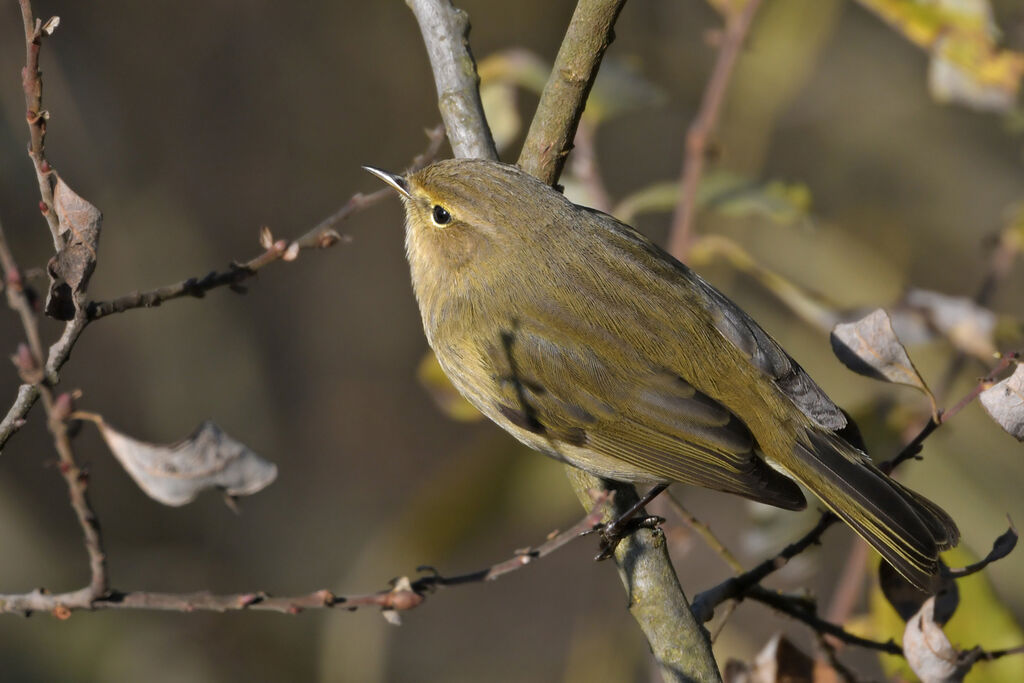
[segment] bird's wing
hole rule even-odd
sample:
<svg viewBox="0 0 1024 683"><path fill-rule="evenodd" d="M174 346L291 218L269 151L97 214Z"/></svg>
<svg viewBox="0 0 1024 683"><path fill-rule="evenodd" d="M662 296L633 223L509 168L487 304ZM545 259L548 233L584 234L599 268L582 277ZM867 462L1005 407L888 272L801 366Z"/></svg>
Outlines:
<svg viewBox="0 0 1024 683"><path fill-rule="evenodd" d="M749 430L734 414L675 374L656 368L630 368L627 379L592 347L586 347L552 326L532 326L504 332L487 350L490 367L495 368L500 397L496 410L518 427L547 439L553 451L566 447L589 450L606 458L610 457L651 475L651 479L689 483L732 493L787 509L802 509L806 502L797 485L765 463Z"/></svg>
<svg viewBox="0 0 1024 683"><path fill-rule="evenodd" d="M772 378L775 385L784 394L808 417L821 427L835 431L841 430L847 426L847 417L797 362L748 315L722 293L693 273L693 281L700 286L707 296L707 309L715 326L723 336L749 357L752 363Z"/></svg>
<svg viewBox="0 0 1024 683"><path fill-rule="evenodd" d="M832 431L842 430L848 425L847 417L797 362L754 320L727 297L686 266L631 227L613 219L600 223L611 232L604 237L613 239L611 243L626 252L645 251L652 256L651 262L664 264L666 268L659 276L663 278L680 277L686 284L696 286L704 294L699 300L719 333L746 356L753 365L770 377L777 389L792 401L798 409L819 426Z"/></svg>

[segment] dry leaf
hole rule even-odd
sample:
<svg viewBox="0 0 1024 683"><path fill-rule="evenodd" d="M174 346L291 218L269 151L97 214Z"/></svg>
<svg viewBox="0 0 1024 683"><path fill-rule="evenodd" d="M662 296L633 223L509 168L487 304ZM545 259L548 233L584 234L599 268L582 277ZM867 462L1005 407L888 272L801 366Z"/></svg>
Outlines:
<svg viewBox="0 0 1024 683"><path fill-rule="evenodd" d="M136 440L112 428L101 419L93 418L111 451L144 492L158 502L171 506L179 506L189 503L204 489L215 488L223 490L229 496L251 495L261 490L274 481L277 475L277 467L225 433L214 422L206 421L187 439L172 445L152 444Z"/></svg>
<svg viewBox="0 0 1024 683"><path fill-rule="evenodd" d="M929 598L914 617L910 619L904 632L903 643L904 654L910 667L923 683L950 683L962 681L974 662L961 660L960 654L952 645L941 628L933 619L935 598Z"/></svg>
<svg viewBox="0 0 1024 683"><path fill-rule="evenodd" d="M69 320L73 318L87 287L89 279L94 269L100 234L102 215L98 209L73 191L58 177L54 191L54 209L58 218L60 234L64 240L64 247L47 263L47 270L50 277L50 287L47 298L45 311L47 315L59 320Z"/></svg>
<svg viewBox="0 0 1024 683"><path fill-rule="evenodd" d="M878 309L856 322L837 324L830 335L833 351L841 362L856 373L877 379L915 387L932 399L931 393L910 359L904 347L893 330L890 318L884 310Z"/></svg>
<svg viewBox="0 0 1024 683"><path fill-rule="evenodd" d="M981 393L979 398L983 406L990 416L1006 431L1020 441L1024 441L1024 364L1018 364L1013 374L992 386Z"/></svg>

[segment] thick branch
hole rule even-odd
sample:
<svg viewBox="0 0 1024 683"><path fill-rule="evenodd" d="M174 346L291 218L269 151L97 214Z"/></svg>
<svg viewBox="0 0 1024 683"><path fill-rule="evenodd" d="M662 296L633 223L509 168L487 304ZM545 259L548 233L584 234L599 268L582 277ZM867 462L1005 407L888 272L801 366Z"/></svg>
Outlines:
<svg viewBox="0 0 1024 683"><path fill-rule="evenodd" d="M664 536L660 530L639 529L621 540L615 550L614 558L629 599L629 610L645 634L665 682L721 681L707 632L695 618L669 558ZM594 505L588 492L607 487L616 493L605 520L616 519L639 500L632 486L603 481L574 468L567 468L573 487L585 508L589 510Z"/></svg>
<svg viewBox="0 0 1024 683"><path fill-rule="evenodd" d="M745 6L738 12L733 12L728 18L715 66L704 92L698 113L687 132L682 175L680 182L680 196L675 209L669 235L668 251L679 259L684 260L691 245L697 192L703 170L708 140L716 127L727 88L760 0L746 0Z"/></svg>
<svg viewBox="0 0 1024 683"><path fill-rule="evenodd" d="M425 43L433 72L438 96L438 105L456 158L473 158L498 159L496 147L484 114L479 92L479 78L468 40L470 26L467 13L454 7L451 0L405 0L416 16Z"/></svg>
<svg viewBox="0 0 1024 683"><path fill-rule="evenodd" d="M577 6L559 51L550 77L543 91L518 161L519 165L526 171L551 185L556 183L561 173L589 94L605 51L614 38L613 26L626 0L580 0Z"/></svg>

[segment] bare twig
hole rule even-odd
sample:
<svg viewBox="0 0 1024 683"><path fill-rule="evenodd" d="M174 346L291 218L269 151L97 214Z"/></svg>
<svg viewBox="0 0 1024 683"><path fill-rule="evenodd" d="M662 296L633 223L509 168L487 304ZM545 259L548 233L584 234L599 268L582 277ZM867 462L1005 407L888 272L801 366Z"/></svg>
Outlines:
<svg viewBox="0 0 1024 683"><path fill-rule="evenodd" d="M87 496L87 479L75 462L65 422L70 405L70 397L55 399L52 387L46 378L37 318L31 302L23 289L20 271L6 241L6 237L0 225L0 258L9 306L19 314L28 344L29 358L16 358L23 381L36 388L37 395L42 395L50 429L59 458L59 469L68 486L71 505L82 529L90 562L91 578L89 586L82 591L80 598L88 602L104 594L107 589L106 563L98 523ZM67 405L58 405L58 401L66 401Z"/></svg>
<svg viewBox="0 0 1024 683"><path fill-rule="evenodd" d="M158 306L165 301L186 296L201 297L209 290L224 286L236 287L266 265L279 260L293 260L300 250L332 246L339 238L335 228L344 220L390 195L391 191L385 189L366 195L357 192L336 212L292 242L270 240L263 253L242 264L233 264L225 271L214 271L201 278L190 278L171 285L143 292L136 292L105 302L89 302L84 308L84 312L67 323L59 340L50 347L43 366L45 379L52 387L58 383L60 370L68 358L80 334L90 322L109 315L138 308ZM0 425L0 450L6 442L24 423L25 417L39 396L39 387L33 383L25 383L19 389L17 396ZM417 170L432 162L436 158L444 138L444 128L440 126L426 131L430 142L424 152L416 156L407 171Z"/></svg>
<svg viewBox="0 0 1024 683"><path fill-rule="evenodd" d="M496 147L484 114L479 92L479 78L468 40L470 28L468 14L454 7L451 0L405 0L415 15L424 39L434 76L438 97L438 106L450 139L453 152L457 158L475 158L498 159Z"/></svg>
<svg viewBox="0 0 1024 683"><path fill-rule="evenodd" d="M879 642L857 636L847 631L840 626L824 620L817 616L813 601L798 596L786 596L758 585L751 588L747 593L747 597L767 605L808 625L818 633L829 635L844 643L896 655L903 655L902 648L893 641Z"/></svg>
<svg viewBox="0 0 1024 683"><path fill-rule="evenodd" d="M557 182L572 144L581 115L604 53L614 36L613 26L626 0L579 0L557 56L549 79L543 91L518 161L524 170L551 185Z"/></svg>
<svg viewBox="0 0 1024 683"><path fill-rule="evenodd" d="M744 569L742 565L732 552L721 542L708 525L701 521L687 509L673 492L670 490L666 492L669 505L686 523L703 538L705 542L737 575L743 573Z"/></svg>
<svg viewBox="0 0 1024 683"><path fill-rule="evenodd" d="M774 556L762 562L751 570L726 580L716 586L697 595L693 601L693 613L700 622L707 622L714 614L714 609L724 601L744 597L766 577L785 566L789 560L803 552L808 548L819 543L824 532L839 519L831 513L823 513L815 526L802 537L782 550Z"/></svg>
<svg viewBox="0 0 1024 683"><path fill-rule="evenodd" d="M397 580L392 589L364 595L337 596L325 589L298 596L275 597L263 592L241 593L218 595L207 592L175 593L105 590L96 598L91 587L67 593L52 594L39 589L23 594L0 595L0 613L30 614L34 612L49 612L64 619L76 610L117 609L161 610L178 612L257 610L293 614L309 609L341 607L349 610L372 606L387 610L409 610L422 604L427 594L438 587L455 586L494 580L524 567L555 552L592 529L605 513L604 505L612 499L609 493L596 493L592 500L594 508L569 529L553 536L539 546L519 551L511 558L481 570L446 578L433 571L415 581Z"/></svg>
<svg viewBox="0 0 1024 683"><path fill-rule="evenodd" d="M731 12L727 18L716 62L704 92L699 110L686 135L683 170L680 182L680 196L674 212L669 234L668 251L683 261L692 245L697 192L703 170L708 140L714 132L729 83L760 0L746 0L741 10Z"/></svg>
<svg viewBox="0 0 1024 683"><path fill-rule="evenodd" d="M24 28L26 51L26 64L22 72L22 80L26 106L26 118L30 133L29 155L33 162L39 186L41 199L40 208L47 221L52 236L55 249L59 250L63 245L53 201L53 186L51 180L52 169L45 158L45 135L49 113L42 108L42 82L39 67L39 53L42 39L45 34L41 22L34 18L30 0L19 0Z"/></svg>
<svg viewBox="0 0 1024 683"><path fill-rule="evenodd" d="M111 314L139 308L160 306L165 301L188 296L201 298L210 290L222 287L237 288L243 281L256 275L261 268L280 260L293 261L301 250L325 248L333 245L341 238L334 228L352 215L372 206L394 193L391 189L385 188L369 194L356 193L337 211L301 236L293 241L281 240L273 241L268 232L264 232L265 252L244 263L232 263L227 270L211 272L201 278L190 278L174 284L142 292L136 292L105 302L91 302L85 307L90 322ZM432 162L436 157L445 138L442 125L425 131L430 141L428 147L412 161L406 172L416 171Z"/></svg>

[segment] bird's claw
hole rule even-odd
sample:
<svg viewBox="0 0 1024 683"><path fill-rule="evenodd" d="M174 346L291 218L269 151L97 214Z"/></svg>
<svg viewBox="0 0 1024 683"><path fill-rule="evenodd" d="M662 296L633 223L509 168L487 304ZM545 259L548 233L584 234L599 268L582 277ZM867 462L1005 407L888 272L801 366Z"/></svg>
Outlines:
<svg viewBox="0 0 1024 683"><path fill-rule="evenodd" d="M595 557L594 561L602 561L611 558L620 541L627 536L640 529L657 529L666 520L662 517L651 515L641 517L633 517L626 519L619 519L603 524L598 524L586 534L599 533L601 537L599 552Z"/></svg>

